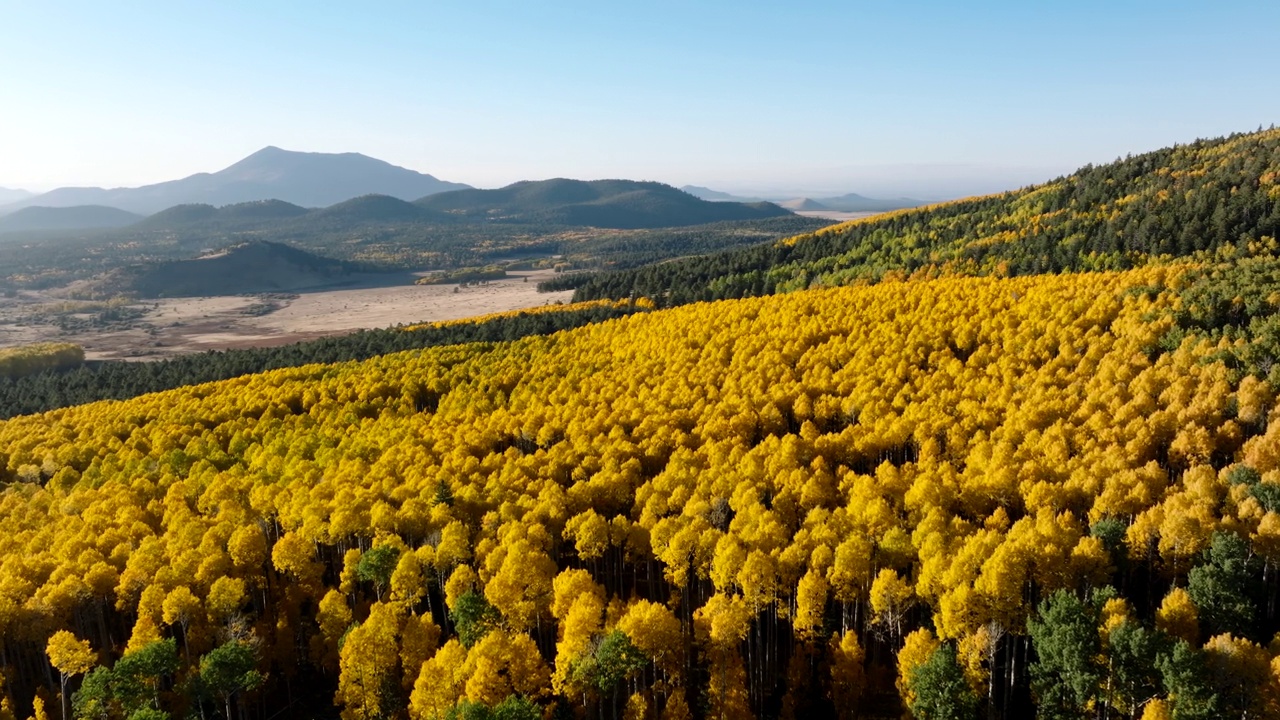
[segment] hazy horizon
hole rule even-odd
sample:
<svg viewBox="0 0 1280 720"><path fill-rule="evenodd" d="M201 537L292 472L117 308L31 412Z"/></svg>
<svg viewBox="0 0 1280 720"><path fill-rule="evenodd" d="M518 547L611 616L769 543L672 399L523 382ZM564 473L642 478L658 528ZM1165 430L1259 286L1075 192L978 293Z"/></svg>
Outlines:
<svg viewBox="0 0 1280 720"><path fill-rule="evenodd" d="M777 199L830 197L853 193L879 198L904 197L920 200L939 200L968 195L995 193L1049 180L1076 168L1008 168L974 165L937 165L920 164L819 169L811 173L783 173L763 181L744 181L732 178L692 179L675 180L657 177L624 179L659 181L676 187L699 186L739 196ZM63 184L35 187L0 182L0 189L22 190L39 195L56 189L74 187L132 188L144 185L89 185ZM165 178L158 183L221 170L226 166L196 170L177 177ZM555 176L529 176L489 186L472 183L475 187L498 187L522 180L545 180ZM406 168L392 158L376 158ZM591 180L613 178L617 176L573 178ZM407 167L418 172L432 174L429 169ZM464 182L453 178L436 175L441 180ZM313 152L308 150L282 148L298 152Z"/></svg>
<svg viewBox="0 0 1280 720"><path fill-rule="evenodd" d="M1280 120L1280 100L1270 68L1270 29L1280 23L1280 5L1258 2L1215 4L1139 1L1122 6L1090 1L1057 8L996 1L975 7L936 2L874 7L828 1L786 7L718 2L605 7L579 2L442 7L401 4L339 9L298 3L191 8L151 2L127 11L87 2L9 5L0 32L0 65L24 70L0 76L0 91L12 111L0 115L0 187L42 191L65 186L136 187L218 170L267 145L314 152L357 152L450 181L486 188L548 177L643 179L722 190L918 196L927 199L1010 189L1130 154L1266 126Z"/></svg>

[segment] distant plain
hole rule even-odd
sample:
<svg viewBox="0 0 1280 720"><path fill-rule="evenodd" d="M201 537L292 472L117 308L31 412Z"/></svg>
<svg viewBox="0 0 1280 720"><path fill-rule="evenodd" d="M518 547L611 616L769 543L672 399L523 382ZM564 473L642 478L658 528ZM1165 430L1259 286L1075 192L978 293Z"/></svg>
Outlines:
<svg viewBox="0 0 1280 720"><path fill-rule="evenodd" d="M51 293L28 291L0 299L0 348L53 340L81 344L90 360L152 360L186 353L242 347L280 345L313 338L405 324L450 320L569 301L573 291L538 293L537 284L556 275L551 269L511 273L509 278L478 285L414 285L412 275L405 275L406 284L388 285L383 277L300 293L142 300L112 307L66 300Z"/></svg>

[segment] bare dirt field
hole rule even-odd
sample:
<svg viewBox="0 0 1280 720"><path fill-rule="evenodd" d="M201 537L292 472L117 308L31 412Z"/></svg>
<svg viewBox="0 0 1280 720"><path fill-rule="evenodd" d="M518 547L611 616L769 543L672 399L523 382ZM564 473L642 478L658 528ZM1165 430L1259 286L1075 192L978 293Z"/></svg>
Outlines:
<svg viewBox="0 0 1280 720"><path fill-rule="evenodd" d="M105 304L68 302L51 293L23 293L13 298L0 298L0 348L45 341L75 342L85 348L87 358L145 360L214 349L277 345L357 330L454 319L570 301L572 292L537 293L536 284L555 275L551 270L513 273L510 278L467 287L455 285L413 285L413 275L367 277L358 283L294 294L181 298Z"/></svg>

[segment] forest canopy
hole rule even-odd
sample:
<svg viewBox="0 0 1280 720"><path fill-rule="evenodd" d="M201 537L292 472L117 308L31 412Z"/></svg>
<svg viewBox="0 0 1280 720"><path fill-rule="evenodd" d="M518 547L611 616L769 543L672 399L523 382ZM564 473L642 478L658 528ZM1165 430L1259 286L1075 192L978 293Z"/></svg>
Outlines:
<svg viewBox="0 0 1280 720"><path fill-rule="evenodd" d="M1271 385L1227 361L1246 341L1187 322L1178 341L1186 269L895 282L676 308L518 340L413 350L339 365L309 365L0 423L5 492L0 497L0 623L8 708L51 713L64 700L78 717L124 717L136 712L266 718L279 711L323 713L330 700L345 718L435 718L548 711L594 717L794 717L986 711L1001 717L1084 715L1104 706L1115 717L1275 713L1276 536L1280 529L1280 428Z"/></svg>

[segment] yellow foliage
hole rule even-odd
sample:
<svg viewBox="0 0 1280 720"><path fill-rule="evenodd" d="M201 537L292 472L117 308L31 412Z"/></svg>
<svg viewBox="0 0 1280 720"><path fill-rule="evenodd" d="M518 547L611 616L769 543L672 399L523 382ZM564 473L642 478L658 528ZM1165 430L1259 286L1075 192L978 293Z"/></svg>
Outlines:
<svg viewBox="0 0 1280 720"><path fill-rule="evenodd" d="M1198 644L1199 632L1198 609L1186 590L1175 586L1164 598L1156 614L1156 627L1173 637L1182 639L1194 645Z"/></svg>
<svg viewBox="0 0 1280 720"><path fill-rule="evenodd" d="M63 630L55 633L49 639L46 650L50 662L64 677L79 675L89 671L96 663L97 655L92 650L88 642L77 638L71 632Z"/></svg>
<svg viewBox="0 0 1280 720"><path fill-rule="evenodd" d="M1247 534L1263 558L1280 558L1280 518L1218 476L1223 456L1269 474L1280 470L1280 417L1267 384L1234 376L1215 356L1221 347L1192 339L1160 353L1174 299L1166 292L1179 268L1002 278L942 277L685 306L519 341L433 348L338 365L293 368L115 402L96 403L0 423L0 471L7 480L59 478L42 484L6 483L0 494L0 630L13 647L27 646L105 604L136 618L127 646L135 649L187 625L206 642L241 613L263 640L264 668L288 665L305 647L322 671L339 670L340 699L349 718L383 714L376 688L403 689L411 678L410 715L435 718L464 697L500 701L517 686L534 694L552 692L552 676L537 650L560 641L557 674L614 623L655 666L660 682L637 690L669 716L688 712L677 689L694 686L684 665L685 638L694 637L711 668L706 697L718 708L737 712L761 660L740 653L752 630L776 622L830 657L833 689L856 675L867 621L904 647L896 658L901 673L938 645L931 632L913 631L917 616L957 645L971 684L989 672L990 627L1022 632L1034 596L1108 582L1116 560L1089 527L1103 519L1124 521L1130 564L1181 579L1218 528ZM466 652L443 620L467 591L476 591L495 609L485 639ZM383 604L357 576L363 549L386 544L401 550ZM1196 640L1197 612L1185 590L1174 589L1159 608L1156 624L1173 635ZM420 412L413 396L424 388L440 399L434 412ZM1267 433L1245 439L1264 420Z"/></svg>
<svg viewBox="0 0 1280 720"><path fill-rule="evenodd" d="M918 667L928 661L935 651L940 647L940 643L928 629L922 628L914 631L906 636L903 646L897 653L897 679L895 683L904 706L909 707L914 703L914 694L911 690L909 680L911 673Z"/></svg>

